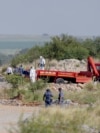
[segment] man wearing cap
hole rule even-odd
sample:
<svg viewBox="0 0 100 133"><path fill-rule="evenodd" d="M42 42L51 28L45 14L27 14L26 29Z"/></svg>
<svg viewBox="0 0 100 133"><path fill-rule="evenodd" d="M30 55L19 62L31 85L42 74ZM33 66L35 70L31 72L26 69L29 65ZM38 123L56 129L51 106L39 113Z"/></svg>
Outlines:
<svg viewBox="0 0 100 133"><path fill-rule="evenodd" d="M43 96L43 100L45 101L45 106L47 107L51 105L52 103L52 98L53 96L50 90L51 89L47 89Z"/></svg>

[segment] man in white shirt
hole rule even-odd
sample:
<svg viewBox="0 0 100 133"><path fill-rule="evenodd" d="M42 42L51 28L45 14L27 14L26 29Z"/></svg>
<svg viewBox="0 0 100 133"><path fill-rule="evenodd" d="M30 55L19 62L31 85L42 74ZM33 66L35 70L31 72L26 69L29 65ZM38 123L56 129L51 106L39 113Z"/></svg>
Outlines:
<svg viewBox="0 0 100 133"><path fill-rule="evenodd" d="M29 74L31 82L34 83L36 80L36 71L34 67L31 67L30 72L30 76Z"/></svg>
<svg viewBox="0 0 100 133"><path fill-rule="evenodd" d="M8 75L13 74L13 71L11 66L10 65L7 69L7 71L6 71Z"/></svg>
<svg viewBox="0 0 100 133"><path fill-rule="evenodd" d="M45 66L45 60L43 56L40 56L40 60L39 65L41 70L44 70Z"/></svg>

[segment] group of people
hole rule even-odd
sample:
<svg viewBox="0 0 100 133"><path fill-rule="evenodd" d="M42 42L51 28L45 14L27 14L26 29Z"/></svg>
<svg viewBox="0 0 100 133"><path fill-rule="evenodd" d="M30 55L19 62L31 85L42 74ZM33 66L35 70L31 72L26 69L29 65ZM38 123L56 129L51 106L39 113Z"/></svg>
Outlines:
<svg viewBox="0 0 100 133"><path fill-rule="evenodd" d="M22 65L21 65L18 67L13 68L9 65L6 71L6 72L8 75L13 74L19 74L21 76L25 75L24 74L29 76L30 77L30 81L33 82L37 81L36 80L36 71L34 67L31 67L29 71L29 72L25 70L24 69Z"/></svg>
<svg viewBox="0 0 100 133"><path fill-rule="evenodd" d="M18 66L20 67L16 67L15 66L14 71L11 66L8 66L7 71L6 71L8 75L15 73L20 74L22 76L24 74L28 75L30 78L30 80L33 84L36 80L36 75L37 77L36 71L34 67L35 66L31 66L30 70L29 71L25 71L22 65ZM43 97L44 102L45 100L45 105L46 107L51 105L53 102L53 96L51 91L49 90L51 89L47 89L44 94ZM59 93L58 94L58 104L62 104L64 99L64 97L63 93L62 88L58 88ZM40 56L39 67L41 70L44 70L45 66L45 60L43 56Z"/></svg>
<svg viewBox="0 0 100 133"><path fill-rule="evenodd" d="M17 74L15 73L22 75L24 70L21 64L19 67L15 67L13 68L9 65L6 71L6 72L8 75L12 74Z"/></svg>
<svg viewBox="0 0 100 133"><path fill-rule="evenodd" d="M44 102L45 100L45 106L47 107L52 105L53 98L52 91L51 93L50 89L47 89L44 94L43 97ZM63 88L58 88L59 93L58 94L58 100L57 100L59 105L62 105L64 100L64 95L62 89Z"/></svg>
<svg viewBox="0 0 100 133"><path fill-rule="evenodd" d="M36 71L34 67L35 66L31 67L29 75L30 77L31 82L35 82L37 76ZM45 60L43 56L40 56L39 66L41 70L44 70L45 66Z"/></svg>
<svg viewBox="0 0 100 133"><path fill-rule="evenodd" d="M6 72L8 75L15 73L22 75L28 75L30 77L30 81L34 83L36 80L36 75L37 77L36 71L34 67L35 66L31 66L31 67L28 72L26 69L25 71L22 65L18 66L20 67L15 67L13 71L13 68L9 65ZM40 56L39 62L38 66L39 64L39 69L42 70L46 69L45 68L45 60L43 56Z"/></svg>
<svg viewBox="0 0 100 133"><path fill-rule="evenodd" d="M30 69L29 75L31 82L35 83L34 82L36 81L36 77L37 77L36 71L33 65ZM39 66L41 70L44 70L45 66L45 60L43 56L40 56Z"/></svg>

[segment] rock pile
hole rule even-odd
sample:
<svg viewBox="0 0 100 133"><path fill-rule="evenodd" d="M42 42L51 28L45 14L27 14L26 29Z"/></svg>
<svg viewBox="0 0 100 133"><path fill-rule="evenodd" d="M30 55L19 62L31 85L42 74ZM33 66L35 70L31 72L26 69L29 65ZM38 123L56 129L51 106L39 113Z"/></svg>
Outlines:
<svg viewBox="0 0 100 133"><path fill-rule="evenodd" d="M75 72L86 71L87 69L87 62L84 60L78 61L80 60L74 59L64 59L66 60L62 60L58 61L54 60L50 62L50 70L59 70L64 71Z"/></svg>
<svg viewBox="0 0 100 133"><path fill-rule="evenodd" d="M83 89L85 85L86 84L79 84L81 83L77 84L72 83L68 84L58 84L52 83L49 85L51 89L56 90L58 90L58 88L62 88L63 90L74 91L81 91L81 89Z"/></svg>

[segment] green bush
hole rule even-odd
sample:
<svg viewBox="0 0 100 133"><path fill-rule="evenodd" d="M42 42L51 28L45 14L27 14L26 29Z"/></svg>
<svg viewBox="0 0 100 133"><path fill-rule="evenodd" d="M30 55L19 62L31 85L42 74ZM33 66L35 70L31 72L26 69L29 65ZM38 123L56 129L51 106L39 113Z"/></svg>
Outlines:
<svg viewBox="0 0 100 133"><path fill-rule="evenodd" d="M41 90L47 85L45 81L40 79L41 80L38 80L34 83L30 83L30 84L28 88L33 91L33 92L37 90Z"/></svg>
<svg viewBox="0 0 100 133"><path fill-rule="evenodd" d="M94 38L96 39L91 39L81 40L81 41L78 39L72 36L64 35L60 36L58 36L52 37L50 42L46 42L43 46L35 46L23 54L21 53L12 59L12 66L15 66L20 63L27 62L32 62L36 59L38 59L40 55L42 55L46 58L51 59L55 59L60 60L68 58L83 59L87 58L89 55L95 57L100 57L100 37Z"/></svg>
<svg viewBox="0 0 100 133"><path fill-rule="evenodd" d="M8 90L6 90L6 93L7 97L12 98L20 97L21 95L21 100L24 102L28 102L26 103L36 101L40 101L41 98L42 100L41 95L41 90L43 90L44 86L45 88L47 84L42 80L39 80L34 83L29 83L29 81L27 85L25 81L26 81L25 78L19 75L7 75L6 78L7 81L12 84L12 88ZM26 84L26 87L25 85Z"/></svg>
<svg viewBox="0 0 100 133"><path fill-rule="evenodd" d="M6 91L5 93L7 94L7 98L13 99L17 97L18 97L19 93L19 90L17 89L12 88L7 90Z"/></svg>
<svg viewBox="0 0 100 133"><path fill-rule="evenodd" d="M27 102L40 101L42 99L41 96L41 92L44 88L44 86L45 88L47 84L42 80L39 80L34 83L30 83L26 91L25 89L23 92L21 91L23 95L23 99L21 99L25 102Z"/></svg>
<svg viewBox="0 0 100 133"><path fill-rule="evenodd" d="M15 75L11 74L13 75L6 75L6 81L7 79L8 83L11 83L13 88L18 88L20 84L21 86L24 82L24 77L23 77L19 75Z"/></svg>
<svg viewBox="0 0 100 133"><path fill-rule="evenodd" d="M39 80L34 83L29 83L29 84L26 89L22 89L19 91L20 95L23 95L22 101L25 102L27 102L28 104L28 102L41 101L42 98L40 97L42 96L41 93L41 92L44 88L44 86L45 88L47 84L42 80Z"/></svg>

